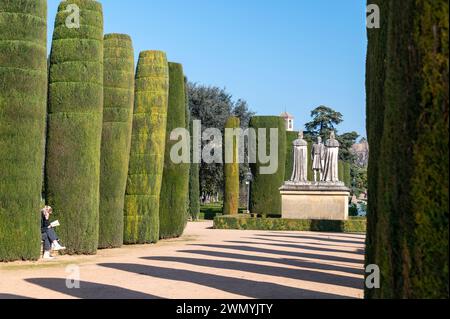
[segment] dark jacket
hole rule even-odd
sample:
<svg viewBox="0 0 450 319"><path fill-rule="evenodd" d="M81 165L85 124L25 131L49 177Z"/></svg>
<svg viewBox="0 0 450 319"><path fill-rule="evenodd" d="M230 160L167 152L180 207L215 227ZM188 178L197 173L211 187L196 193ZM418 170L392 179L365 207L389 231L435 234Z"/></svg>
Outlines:
<svg viewBox="0 0 450 319"><path fill-rule="evenodd" d="M48 229L48 228L50 225L50 220L47 220L45 219L43 211L41 211L41 233L45 233Z"/></svg>

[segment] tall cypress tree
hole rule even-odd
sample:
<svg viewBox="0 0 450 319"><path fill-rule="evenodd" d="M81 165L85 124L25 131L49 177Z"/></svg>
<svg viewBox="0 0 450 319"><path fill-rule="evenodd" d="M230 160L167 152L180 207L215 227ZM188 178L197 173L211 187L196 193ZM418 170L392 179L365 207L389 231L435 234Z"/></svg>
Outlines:
<svg viewBox="0 0 450 319"><path fill-rule="evenodd" d="M260 169L268 164L262 164L258 154L256 163L250 165L254 180L251 187L250 208L251 213L258 214L277 215L281 215L281 197L279 189L284 182L285 172L286 150L286 129L284 120L280 117L272 116L257 116L251 118L249 127L255 129L257 134L257 152L261 148L268 151L270 140L270 129L277 129L278 133L278 163L276 172L273 174L262 174ZM259 135L259 129L265 129L266 133L266 144L261 144L262 140Z"/></svg>
<svg viewBox="0 0 450 319"><path fill-rule="evenodd" d="M98 246L99 210L100 147L101 141L103 109L103 17L101 4L91 0L68 0L60 3L55 23L50 61L48 117L48 126L46 156L46 202L54 208L54 217L61 222L58 232L69 254L95 254ZM70 6L78 6L80 16L80 27L68 27L67 22L76 11L70 10Z"/></svg>
<svg viewBox="0 0 450 319"><path fill-rule="evenodd" d="M103 123L101 157L100 188L99 248L107 248L120 247L123 243L124 198L128 171L131 138L134 98L134 56L131 38L127 35L117 34L109 34L104 36L104 100Z"/></svg>
<svg viewBox="0 0 450 319"><path fill-rule="evenodd" d="M39 258L40 236L40 217L39 210L42 182L42 170L44 154L44 137L47 90L47 0L11 0L9 1L0 1L0 261L11 261L20 259L31 260Z"/></svg>
<svg viewBox="0 0 450 319"><path fill-rule="evenodd" d="M182 65L177 63L169 63L169 98L167 122L166 137L166 147L164 167L159 209L160 219L160 238L169 238L178 237L183 233L188 217L189 183L189 169L190 163L174 163L171 157L171 148L180 141L176 140L171 140L170 135L173 130L179 128L186 128L186 101L185 84Z"/></svg>
<svg viewBox="0 0 450 319"><path fill-rule="evenodd" d="M124 217L124 243L128 244L157 242L159 238L159 204L164 164L169 86L169 76L167 58L165 52L155 51L145 51L140 53L136 74L135 85L135 97L132 136L127 184L125 196Z"/></svg>
<svg viewBox="0 0 450 319"><path fill-rule="evenodd" d="M367 65L367 91L368 135L371 148L371 158L369 164L369 184L368 233L366 263L379 265L381 272L381 289L366 289L367 298L448 298L449 291L448 276L448 146L448 128L448 1L390 1L369 1L379 5L383 14L381 28L369 30L369 41Z"/></svg>
<svg viewBox="0 0 450 319"><path fill-rule="evenodd" d="M225 152L230 152L229 156L232 157L233 161L232 163L224 163L224 193L223 214L228 215L234 215L238 214L239 204L239 137L233 137L232 141L233 145L225 145ZM240 122L239 118L235 117L230 117L227 121L225 125L225 129L229 128L232 129L240 128ZM222 158L226 159L226 155Z"/></svg>

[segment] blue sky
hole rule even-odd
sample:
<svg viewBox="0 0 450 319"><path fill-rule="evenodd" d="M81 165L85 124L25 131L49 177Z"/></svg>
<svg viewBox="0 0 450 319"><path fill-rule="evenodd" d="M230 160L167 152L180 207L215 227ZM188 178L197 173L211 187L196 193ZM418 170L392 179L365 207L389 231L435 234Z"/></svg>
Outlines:
<svg viewBox="0 0 450 319"><path fill-rule="evenodd" d="M365 0L191 0L166 0L162 1L146 0L102 0L105 20L105 33L126 33L133 37L136 58L140 51L154 49L166 51L170 61L183 63L186 74L191 81L226 88L234 97L247 100L251 108L260 115L277 115L286 109L296 117L296 129L300 129L310 118L310 111L318 105L327 105L344 114L345 122L339 126L339 132L356 131L365 137L365 91L364 86L366 45L365 14ZM49 48L53 29L53 25L59 0L49 0Z"/></svg>

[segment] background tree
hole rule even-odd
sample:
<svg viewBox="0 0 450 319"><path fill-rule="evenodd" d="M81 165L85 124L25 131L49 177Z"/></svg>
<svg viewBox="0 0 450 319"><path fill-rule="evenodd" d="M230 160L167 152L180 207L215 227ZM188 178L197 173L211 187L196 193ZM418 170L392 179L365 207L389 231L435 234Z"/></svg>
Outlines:
<svg viewBox="0 0 450 319"><path fill-rule="evenodd" d="M343 122L343 116L340 112L336 112L336 111L326 106L322 105L311 111L312 121L305 124L305 127L309 136L314 139L321 135L323 140L328 139L331 131L336 131L336 126Z"/></svg>
<svg viewBox="0 0 450 319"><path fill-rule="evenodd" d="M352 131L354 132L345 133L341 135L338 134L336 137L340 144L339 155L339 159L344 161L346 162L353 163L356 161L356 157L352 150L353 145L354 145L359 137L359 133Z"/></svg>
<svg viewBox="0 0 450 319"><path fill-rule="evenodd" d="M188 88L189 104L192 118L202 122L202 130L209 128L215 128L220 129L223 134L224 132L225 123L230 116L234 116L239 118L243 128L248 126L249 120L253 113L249 109L247 102L241 99L234 101L232 95L225 90L217 87L200 85L188 81ZM203 162L200 165L199 178L200 176L200 194L203 196L214 196L223 194L223 164L207 164ZM242 180L245 173L249 170L240 164L240 179ZM203 147L206 143L207 142L203 142Z"/></svg>

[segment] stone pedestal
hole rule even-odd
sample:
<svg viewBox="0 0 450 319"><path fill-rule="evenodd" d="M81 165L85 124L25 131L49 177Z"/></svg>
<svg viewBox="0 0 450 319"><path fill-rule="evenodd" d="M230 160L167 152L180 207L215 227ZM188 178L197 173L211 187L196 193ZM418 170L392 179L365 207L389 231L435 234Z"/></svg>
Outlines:
<svg viewBox="0 0 450 319"><path fill-rule="evenodd" d="M327 220L348 220L348 205L350 194L350 190L342 183L300 183L286 182L280 189L282 200L282 217L288 219L304 219Z"/></svg>

